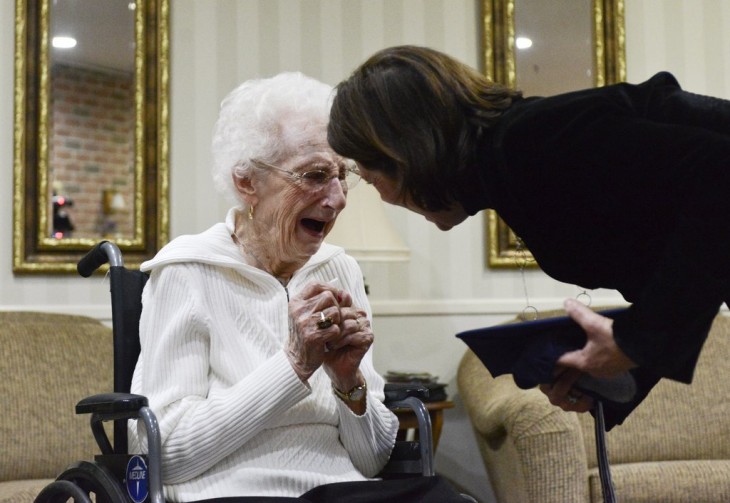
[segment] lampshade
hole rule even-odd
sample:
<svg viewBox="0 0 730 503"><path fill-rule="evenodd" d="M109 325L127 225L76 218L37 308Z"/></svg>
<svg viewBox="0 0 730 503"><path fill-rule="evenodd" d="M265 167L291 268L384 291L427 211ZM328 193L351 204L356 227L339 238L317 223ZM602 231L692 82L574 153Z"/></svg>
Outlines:
<svg viewBox="0 0 730 503"><path fill-rule="evenodd" d="M120 211L126 209L126 204L123 195L119 192L115 192L114 196L113 196L111 204L111 208L116 211Z"/></svg>
<svg viewBox="0 0 730 503"><path fill-rule="evenodd" d="M102 210L105 215L109 215L120 212L126 209L126 205L123 194L113 189L107 189L102 191Z"/></svg>
<svg viewBox="0 0 730 503"><path fill-rule="evenodd" d="M357 187L350 190L347 197L347 207L340 213L332 230L325 240L329 243L343 247L349 255L361 262L405 261L410 259L410 252L401 237L393 227L388 219L382 202L376 189L370 185L361 182Z"/></svg>

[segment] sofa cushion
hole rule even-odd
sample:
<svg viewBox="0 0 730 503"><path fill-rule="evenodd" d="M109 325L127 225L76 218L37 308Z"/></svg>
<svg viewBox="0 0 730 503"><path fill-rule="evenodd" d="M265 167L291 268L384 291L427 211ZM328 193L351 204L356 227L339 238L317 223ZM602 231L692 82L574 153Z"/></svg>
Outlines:
<svg viewBox="0 0 730 503"><path fill-rule="evenodd" d="M730 317L721 315L716 318L699 360L693 382L689 385L665 379L659 382L648 396L632 413L623 424L615 427L607 434L607 448L611 464L632 463L648 459L656 461L716 459L730 459L730 442L717 440L727 437L730 427L730 402L727 398L727 384L730 380L730 366L727 362L730 357ZM589 467L596 467L596 458L592 416L583 413L580 418L585 440Z"/></svg>
<svg viewBox="0 0 730 503"><path fill-rule="evenodd" d="M76 416L74 408L76 403L85 396L112 390L113 355L111 329L98 321L88 317L48 313L26 312L0 312L0 343L4 355L0 361L0 394L5 402L0 420L0 442L3 446L3 454L0 458L0 482L20 480L54 478L71 462L82 459L91 459L98 451L89 426L89 416ZM0 502L7 495L0 490Z"/></svg>
<svg viewBox="0 0 730 503"><path fill-rule="evenodd" d="M33 480L21 480L0 482L0 503L26 503L34 501L36 497L44 487L53 481L53 479L37 479Z"/></svg>
<svg viewBox="0 0 730 503"><path fill-rule="evenodd" d="M623 503L681 503L692 501L707 503L727 503L730 499L730 460L700 460L698 461L677 461L649 462L613 465L611 471L617 499ZM597 468L589 471L591 503L599 503L603 501Z"/></svg>

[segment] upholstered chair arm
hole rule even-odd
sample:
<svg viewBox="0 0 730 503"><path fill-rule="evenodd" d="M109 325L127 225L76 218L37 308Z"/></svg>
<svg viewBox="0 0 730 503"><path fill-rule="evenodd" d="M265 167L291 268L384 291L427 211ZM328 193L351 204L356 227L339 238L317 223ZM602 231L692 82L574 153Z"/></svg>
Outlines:
<svg viewBox="0 0 730 503"><path fill-rule="evenodd" d="M500 503L534 501L562 503L588 501L587 466L583 435L575 413L567 413L551 405L539 390L520 390L509 375L493 378L474 354L468 350L461 362L458 373L458 389L472 423L494 492Z"/></svg>

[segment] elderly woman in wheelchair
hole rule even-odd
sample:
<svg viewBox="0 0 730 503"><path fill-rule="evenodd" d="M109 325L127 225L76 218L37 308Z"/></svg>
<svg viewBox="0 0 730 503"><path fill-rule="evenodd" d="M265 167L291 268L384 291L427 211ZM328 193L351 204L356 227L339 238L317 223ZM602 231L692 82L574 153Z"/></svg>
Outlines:
<svg viewBox="0 0 730 503"><path fill-rule="evenodd" d="M162 467L165 498L178 502L248 497L287 497L310 501L345 501L351 493L373 494L369 501L458 501L461 497L437 477L382 481L375 478L389 458L398 428L396 416L383 404L384 381L373 368L371 314L359 266L342 249L323 242L346 203L346 195L359 178L355 165L332 152L325 139L332 88L298 73L283 73L272 78L246 81L223 100L213 139L213 177L218 189L235 203L224 221L199 234L177 237L141 267L151 275L143 293L140 332L141 351L132 382L132 393L145 395L158 420L162 439ZM144 452L147 438L142 422L130 421L130 452Z"/></svg>

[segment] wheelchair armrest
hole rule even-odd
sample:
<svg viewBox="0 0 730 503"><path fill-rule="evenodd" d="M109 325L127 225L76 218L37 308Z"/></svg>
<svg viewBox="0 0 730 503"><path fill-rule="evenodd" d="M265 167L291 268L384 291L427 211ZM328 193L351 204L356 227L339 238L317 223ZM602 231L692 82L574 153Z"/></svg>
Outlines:
<svg viewBox="0 0 730 503"><path fill-rule="evenodd" d="M127 455L127 452L115 452L102 425L103 421L126 419L138 419L144 424L147 434L147 457L149 461L149 483L150 499L152 503L164 503L162 486L161 449L161 436L157 420L153 412L148 406L148 400L146 396L124 393L105 393L87 397L78 402L76 406L76 414L83 414L91 413L91 429L103 456Z"/></svg>
<svg viewBox="0 0 730 503"><path fill-rule="evenodd" d="M93 434L102 454L106 455L126 453L127 446L125 433L123 444L117 444L116 450L112 445L103 426L103 422L141 418L143 414L147 414L148 408L148 399L144 396L125 393L105 393L86 397L76 404L76 414L91 414L90 423Z"/></svg>
<svg viewBox="0 0 730 503"><path fill-rule="evenodd" d="M78 402L76 406L76 414L94 413L104 416L104 420L128 418L136 418L139 410L143 407L148 406L148 401L145 396L125 393L105 393L87 397Z"/></svg>
<svg viewBox="0 0 730 503"><path fill-rule="evenodd" d="M418 423L420 456L423 476L431 476L435 474L433 462L434 457L431 418L421 397L428 397L429 389L411 384L400 385L386 384L386 398L384 402L387 407L392 410L405 409L411 409L415 415ZM404 454L402 462L405 466L411 464L411 455L405 453L414 451L414 446L400 448L400 455Z"/></svg>
<svg viewBox="0 0 730 503"><path fill-rule="evenodd" d="M403 400L408 397L415 397L422 401L426 401L429 397L430 392L429 389L418 384L410 383L386 383L384 388L385 398L384 402L386 406L390 406L390 403Z"/></svg>

